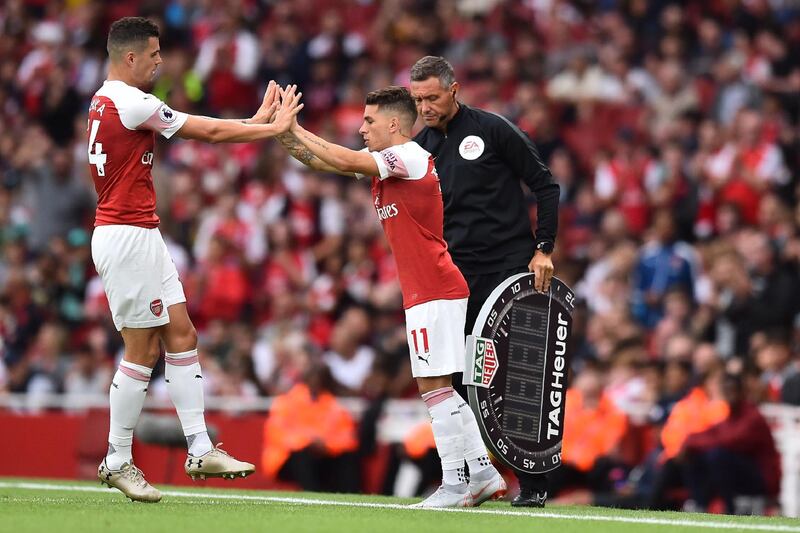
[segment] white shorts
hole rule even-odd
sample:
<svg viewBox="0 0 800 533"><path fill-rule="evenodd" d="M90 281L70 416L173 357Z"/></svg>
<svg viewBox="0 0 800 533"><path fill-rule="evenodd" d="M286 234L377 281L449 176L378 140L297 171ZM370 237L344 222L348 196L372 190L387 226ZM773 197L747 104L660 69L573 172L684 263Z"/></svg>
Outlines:
<svg viewBox="0 0 800 533"><path fill-rule="evenodd" d="M169 323L168 306L187 301L176 269L158 228L151 229L125 225L107 225L95 227L91 242L92 256L96 269L102 280L116 328L120 331L124 328L151 328Z"/></svg>
<svg viewBox="0 0 800 533"><path fill-rule="evenodd" d="M405 311L407 336L410 350L412 377L429 377L444 376L464 371L465 357L465 336L464 331L466 319L467 298L453 300L434 300L411 307Z"/></svg>

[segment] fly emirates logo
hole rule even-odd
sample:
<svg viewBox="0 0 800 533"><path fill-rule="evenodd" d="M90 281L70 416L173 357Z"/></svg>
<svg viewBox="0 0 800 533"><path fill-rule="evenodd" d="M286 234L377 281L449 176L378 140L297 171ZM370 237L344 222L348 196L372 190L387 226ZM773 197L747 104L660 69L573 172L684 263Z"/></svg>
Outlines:
<svg viewBox="0 0 800 533"><path fill-rule="evenodd" d="M374 202L375 208L378 215L379 220L382 221L392 217L397 216L399 212L396 203L394 203L384 206L380 206L380 195L376 195Z"/></svg>

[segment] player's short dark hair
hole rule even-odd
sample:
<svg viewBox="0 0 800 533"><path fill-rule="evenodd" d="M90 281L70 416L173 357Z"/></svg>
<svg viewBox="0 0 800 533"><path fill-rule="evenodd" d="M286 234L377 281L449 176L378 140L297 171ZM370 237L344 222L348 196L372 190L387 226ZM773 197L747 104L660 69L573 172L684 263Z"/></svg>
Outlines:
<svg viewBox="0 0 800 533"><path fill-rule="evenodd" d="M424 81L432 77L438 78L442 87L446 89L450 87L455 81L454 71L452 66L445 58L438 56L425 56L417 61L411 68L410 79L415 82Z"/></svg>
<svg viewBox="0 0 800 533"><path fill-rule="evenodd" d="M159 29L157 25L151 21L143 17L124 17L114 22L109 31L107 42L107 50L110 57L115 58L130 50L141 50L145 48L150 37L159 37Z"/></svg>
<svg viewBox="0 0 800 533"><path fill-rule="evenodd" d="M380 111L391 111L406 116L412 126L417 118L417 111L415 103L408 89L404 87L396 86L390 86L385 88L370 92L366 97L366 105L377 105Z"/></svg>

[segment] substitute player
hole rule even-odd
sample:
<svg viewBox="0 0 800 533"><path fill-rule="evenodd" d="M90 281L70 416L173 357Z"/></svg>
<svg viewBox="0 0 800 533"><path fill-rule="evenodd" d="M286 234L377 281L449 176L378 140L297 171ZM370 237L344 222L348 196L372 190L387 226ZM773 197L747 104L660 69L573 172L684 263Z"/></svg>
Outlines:
<svg viewBox="0 0 800 533"><path fill-rule="evenodd" d="M372 176L372 192L375 209L384 229L396 261L403 298L412 371L432 419L433 432L443 471L443 483L435 493L417 505L423 507L462 507L480 504L484 501L501 496L507 491L504 480L490 462L472 411L451 385L452 373L463 372L465 355L464 328L469 291L463 277L453 262L442 237L443 225L442 198L432 156L409 138L417 113L409 91L401 87L390 87L367 94L361 133L367 150L355 151L330 143L307 131L293 121L290 134L280 136L280 140L295 158L315 169L360 177ZM465 459L472 473L469 485L465 478Z"/></svg>
<svg viewBox="0 0 800 533"><path fill-rule="evenodd" d="M190 116L172 109L143 90L150 85L161 62L158 27L145 18L121 18L111 26L107 44L110 61L109 77L91 100L88 119L88 160L98 197L91 256L104 285L115 324L123 338L126 351L110 387L110 425L108 454L97 470L100 481L118 489L134 501L158 502L162 495L150 485L132 461L132 435L142 408L151 374L160 354L160 340L166 348L166 379L169 396L175 406L188 444L187 474L193 477L243 477L255 471L252 464L238 461L219 448L213 446L206 431L202 378L197 349L197 334L187 313L183 287L160 233L152 174L155 134L214 142L248 142L267 138L288 127L291 119L301 107L291 88L271 125ZM264 101L271 100L276 87L271 83ZM272 114L271 110L262 108L259 112Z"/></svg>

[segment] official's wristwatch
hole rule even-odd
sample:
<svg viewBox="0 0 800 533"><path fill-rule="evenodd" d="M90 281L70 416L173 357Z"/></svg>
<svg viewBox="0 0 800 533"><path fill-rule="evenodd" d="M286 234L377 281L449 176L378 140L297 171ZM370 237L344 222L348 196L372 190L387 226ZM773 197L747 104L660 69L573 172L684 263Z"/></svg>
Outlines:
<svg viewBox="0 0 800 533"><path fill-rule="evenodd" d="M541 241L536 244L536 250L540 251L545 254L549 255L553 253L554 247L554 243L549 241Z"/></svg>

